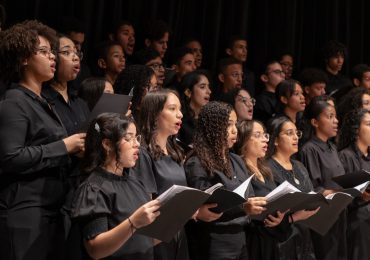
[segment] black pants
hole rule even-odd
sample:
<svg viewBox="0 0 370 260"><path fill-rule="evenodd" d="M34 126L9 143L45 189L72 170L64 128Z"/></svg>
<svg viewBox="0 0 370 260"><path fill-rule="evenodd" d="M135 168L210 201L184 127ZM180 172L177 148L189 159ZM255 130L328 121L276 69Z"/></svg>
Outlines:
<svg viewBox="0 0 370 260"><path fill-rule="evenodd" d="M63 259L63 253L64 237L62 217L60 216L51 216L42 212L39 208L26 208L15 212L9 211L0 211L0 260L31 260L35 259L39 260L46 259Z"/></svg>

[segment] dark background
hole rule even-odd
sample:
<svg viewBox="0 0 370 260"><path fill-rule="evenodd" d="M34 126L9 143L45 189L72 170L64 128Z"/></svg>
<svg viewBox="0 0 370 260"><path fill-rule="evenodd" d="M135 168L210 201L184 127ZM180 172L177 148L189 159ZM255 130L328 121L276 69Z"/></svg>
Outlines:
<svg viewBox="0 0 370 260"><path fill-rule="evenodd" d="M85 49L90 50L93 45L105 38L109 29L115 23L120 20L128 20L134 23L137 37L136 51L143 45L140 33L143 23L147 19L161 18L168 23L172 31L170 38L170 47L180 44L186 37L193 36L199 38L203 45L205 66L211 68L215 65L218 59L223 52L225 41L229 36L236 34L247 35L249 48L248 53L248 67L256 71L264 61L280 52L287 51L294 53L296 70L309 66L319 66L319 52L322 46L327 40L334 39L342 42L349 48L349 55L344 67L344 72L348 72L353 65L360 63L369 63L370 23L369 15L370 11L370 1L361 0L250 0L101 0L2 0L7 12L7 25L26 19L38 19L52 26L58 24L61 16L74 16L85 22L87 27L86 34Z"/></svg>

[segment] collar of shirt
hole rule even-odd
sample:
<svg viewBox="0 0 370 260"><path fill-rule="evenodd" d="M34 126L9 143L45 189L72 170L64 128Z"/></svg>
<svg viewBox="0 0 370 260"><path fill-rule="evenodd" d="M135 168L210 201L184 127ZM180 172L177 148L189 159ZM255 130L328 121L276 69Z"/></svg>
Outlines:
<svg viewBox="0 0 370 260"><path fill-rule="evenodd" d="M352 146L351 144L351 148L354 152L358 158L362 158L363 160L370 161L370 148L368 148L368 155L366 156L361 152L357 146L358 145L353 144Z"/></svg>
<svg viewBox="0 0 370 260"><path fill-rule="evenodd" d="M319 137L313 136L311 140L312 140L312 142L316 145L323 151L330 151L334 149L335 148L334 144L333 144L329 141L325 142L318 138Z"/></svg>

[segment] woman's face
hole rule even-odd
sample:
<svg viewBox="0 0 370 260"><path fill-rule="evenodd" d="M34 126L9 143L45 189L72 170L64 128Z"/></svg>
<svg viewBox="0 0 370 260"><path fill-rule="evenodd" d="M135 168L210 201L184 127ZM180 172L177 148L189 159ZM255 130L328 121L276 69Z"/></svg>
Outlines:
<svg viewBox="0 0 370 260"><path fill-rule="evenodd" d="M279 134L276 138L274 144L276 148L276 152L282 153L282 154L290 156L298 152L298 141L301 136L302 136L302 132L298 130L293 122L285 122L283 125Z"/></svg>
<svg viewBox="0 0 370 260"><path fill-rule="evenodd" d="M361 121L361 122L358 135L358 142L362 143L365 146L370 146L370 113L366 113L363 117Z"/></svg>
<svg viewBox="0 0 370 260"><path fill-rule="evenodd" d="M167 99L163 109L160 113L157 120L158 132L159 134L171 136L172 135L176 135L180 129L181 128L182 120L181 106L180 102L178 98L175 94L171 93L169 93L167 97Z"/></svg>
<svg viewBox="0 0 370 260"><path fill-rule="evenodd" d="M288 107L292 110L297 112L301 112L304 111L306 105L305 102L305 98L304 96L302 87L298 84L296 84L295 87L294 91L287 101L287 107Z"/></svg>
<svg viewBox="0 0 370 260"><path fill-rule="evenodd" d="M366 94L363 94L362 99L362 108L366 109L370 111L370 95Z"/></svg>
<svg viewBox="0 0 370 260"><path fill-rule="evenodd" d="M255 103L255 100L250 97L249 93L245 90L243 89L239 91L238 95L236 95L235 100L235 110L239 121L244 120L252 120L253 114L253 107Z"/></svg>
<svg viewBox="0 0 370 260"><path fill-rule="evenodd" d="M281 60L280 62L283 72L284 70L285 75L285 79L290 79L292 77L293 67L294 66L293 61L293 57L289 55L284 55Z"/></svg>
<svg viewBox="0 0 370 260"><path fill-rule="evenodd" d="M198 107L202 107L208 103L210 99L211 92L209 83L208 79L204 75L200 75L200 80L193 87L193 91L191 92L190 101L194 106Z"/></svg>
<svg viewBox="0 0 370 260"><path fill-rule="evenodd" d="M136 133L136 129L135 125L131 123L128 127L126 135L122 138L119 145L120 153L120 165L124 168L130 168L134 166L139 155L139 148L140 144L138 140L137 139Z"/></svg>
<svg viewBox="0 0 370 260"><path fill-rule="evenodd" d="M324 109L319 116L318 119L313 119L317 122L314 126L316 130L316 134L324 137L327 138L335 137L337 135L338 127L338 121L336 115L336 111L334 107L330 105Z"/></svg>
<svg viewBox="0 0 370 260"><path fill-rule="evenodd" d="M57 74L58 80L65 82L67 82L75 79L77 76L80 70L80 58L79 58L77 50L73 41L68 38L63 37L59 39L58 62L58 69Z"/></svg>
<svg viewBox="0 0 370 260"><path fill-rule="evenodd" d="M245 152L245 157L250 158L263 158L266 154L268 147L268 140L269 142L268 134L266 134L263 127L260 123L254 122L252 131L251 136L246 142L245 149L244 154Z"/></svg>
<svg viewBox="0 0 370 260"><path fill-rule="evenodd" d="M236 125L237 121L237 116L234 110L232 110L229 116L229 118L227 132L228 148L232 148L232 147L235 143L237 140L237 129Z"/></svg>
<svg viewBox="0 0 370 260"><path fill-rule="evenodd" d="M27 72L32 73L35 78L41 83L49 80L53 78L54 76L56 64L55 61L55 55L51 51L51 47L49 41L45 38L39 35L39 44L37 48L36 53L29 58L23 62L24 67Z"/></svg>

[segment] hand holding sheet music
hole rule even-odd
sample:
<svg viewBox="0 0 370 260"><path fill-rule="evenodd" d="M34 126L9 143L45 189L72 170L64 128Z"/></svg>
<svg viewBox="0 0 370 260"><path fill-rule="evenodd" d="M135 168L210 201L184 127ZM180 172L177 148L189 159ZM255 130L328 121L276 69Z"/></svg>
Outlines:
<svg viewBox="0 0 370 260"><path fill-rule="evenodd" d="M252 177L251 175L236 191L229 191L222 188L222 184L216 184L205 191L183 186L174 185L158 197L156 198L161 202L160 214L154 222L149 225L137 230L138 233L152 237L164 241L170 241L174 236L178 232L197 210L204 203L208 204L217 203L217 207L212 210L219 213L240 205L246 201L245 195L244 194L250 183Z"/></svg>

